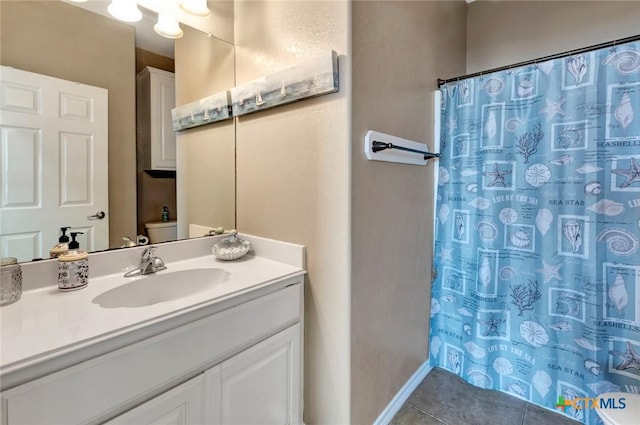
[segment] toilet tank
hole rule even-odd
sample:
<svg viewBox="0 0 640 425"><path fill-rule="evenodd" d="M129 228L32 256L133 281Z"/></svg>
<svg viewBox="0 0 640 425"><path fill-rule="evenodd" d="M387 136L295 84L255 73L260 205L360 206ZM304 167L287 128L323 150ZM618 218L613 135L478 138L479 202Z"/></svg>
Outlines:
<svg viewBox="0 0 640 425"><path fill-rule="evenodd" d="M156 243L168 241L173 241L177 239L177 224L176 220L169 220L171 221L163 222L161 221L145 223L145 228L149 238L149 243Z"/></svg>

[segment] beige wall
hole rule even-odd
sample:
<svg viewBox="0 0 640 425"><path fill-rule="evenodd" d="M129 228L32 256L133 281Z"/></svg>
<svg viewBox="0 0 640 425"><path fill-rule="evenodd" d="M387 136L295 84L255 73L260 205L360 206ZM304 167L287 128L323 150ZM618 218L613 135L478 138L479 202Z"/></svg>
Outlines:
<svg viewBox="0 0 640 425"><path fill-rule="evenodd" d="M1 1L0 38L1 42L0 63L20 69L108 89L109 139L109 183L110 247L122 245L121 235L133 236L136 232L136 183L135 100L135 75L134 28L118 22L57 1Z"/></svg>
<svg viewBox="0 0 640 425"><path fill-rule="evenodd" d="M601 43L638 34L640 30L640 1L487 1L483 0L468 4L467 27L467 73L476 72Z"/></svg>
<svg viewBox="0 0 640 425"><path fill-rule="evenodd" d="M227 229L235 228L235 128L233 120L227 120L183 131L177 134L177 204L178 238L188 237L188 224L196 224L212 227L222 226ZM233 87L235 83L234 66L234 47L228 43L184 26L184 36L175 42L176 92L176 105L180 106Z"/></svg>
<svg viewBox="0 0 640 425"><path fill-rule="evenodd" d="M240 117L237 121L237 226L244 232L306 245L308 278L305 289L305 391L304 415L306 424L349 424L349 307L350 303L349 288L349 201L350 41L350 4L345 1L244 1L235 3L235 38L237 66L237 80L239 84L300 63L319 49L332 49L338 53L340 65L340 92Z"/></svg>
<svg viewBox="0 0 640 425"><path fill-rule="evenodd" d="M433 94L437 89L437 77L463 73L465 69L465 36L466 14L464 2L441 1L417 2L358 2L353 3L352 174L351 374L351 424L371 424L411 376L427 358L429 319L427 307L430 294L434 204L433 177L438 162L432 161L424 167L366 160L363 150L363 138L368 129L427 143L433 149Z"/></svg>

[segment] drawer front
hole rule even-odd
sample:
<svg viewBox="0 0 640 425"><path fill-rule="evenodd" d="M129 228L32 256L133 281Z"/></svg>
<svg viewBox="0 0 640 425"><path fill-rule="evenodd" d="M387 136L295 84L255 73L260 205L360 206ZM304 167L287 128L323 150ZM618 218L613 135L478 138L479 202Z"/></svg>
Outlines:
<svg viewBox="0 0 640 425"><path fill-rule="evenodd" d="M302 284L297 284L284 289L154 337L3 392L2 399L7 425L28 424L70 424L89 423L107 419L121 413L185 379L196 374L290 325L301 320Z"/></svg>

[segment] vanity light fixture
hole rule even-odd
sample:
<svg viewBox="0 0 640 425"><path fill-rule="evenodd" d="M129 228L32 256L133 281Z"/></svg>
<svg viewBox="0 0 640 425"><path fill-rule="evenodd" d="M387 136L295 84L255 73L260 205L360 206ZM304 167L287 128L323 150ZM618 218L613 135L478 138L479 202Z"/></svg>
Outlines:
<svg viewBox="0 0 640 425"><path fill-rule="evenodd" d="M162 13L158 14L158 22L154 26L154 31L160 35L167 38L174 39L179 38L183 36L183 32L179 25L178 21L170 16Z"/></svg>
<svg viewBox="0 0 640 425"><path fill-rule="evenodd" d="M139 22L142 18L142 12L138 9L137 5L136 0L112 0L107 9L110 14L117 19L126 22Z"/></svg>
<svg viewBox="0 0 640 425"><path fill-rule="evenodd" d="M210 11L207 6L207 0L180 0L179 4L181 9L190 14L202 17L206 17L210 15Z"/></svg>

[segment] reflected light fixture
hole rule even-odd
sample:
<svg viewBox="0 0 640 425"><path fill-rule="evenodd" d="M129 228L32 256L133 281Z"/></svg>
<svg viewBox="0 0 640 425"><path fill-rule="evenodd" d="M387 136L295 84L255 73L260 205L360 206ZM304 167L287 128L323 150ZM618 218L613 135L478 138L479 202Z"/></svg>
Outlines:
<svg viewBox="0 0 640 425"><path fill-rule="evenodd" d="M154 31L160 35L167 38L174 39L179 38L183 36L183 32L180 27L178 21L170 16L162 13L158 14L158 22L154 26Z"/></svg>
<svg viewBox="0 0 640 425"><path fill-rule="evenodd" d="M186 12L197 16L204 17L209 16L210 12L207 6L207 0L180 0L180 8Z"/></svg>
<svg viewBox="0 0 640 425"><path fill-rule="evenodd" d="M142 20L142 12L138 9L137 5L136 0L112 0L107 9L110 14L117 19L126 22L136 22Z"/></svg>

